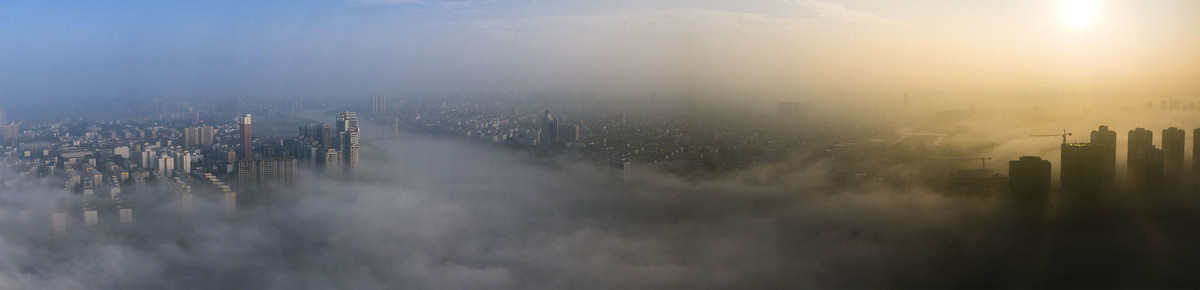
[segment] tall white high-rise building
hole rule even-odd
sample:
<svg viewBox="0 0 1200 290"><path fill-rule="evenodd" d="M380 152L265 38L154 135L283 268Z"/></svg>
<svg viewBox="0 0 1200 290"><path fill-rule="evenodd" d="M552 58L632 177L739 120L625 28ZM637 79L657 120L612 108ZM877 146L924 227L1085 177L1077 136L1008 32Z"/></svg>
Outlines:
<svg viewBox="0 0 1200 290"><path fill-rule="evenodd" d="M322 166L322 170L327 176L334 177L341 175L341 169L340 152L336 149L329 148L324 151L319 157L319 162Z"/></svg>
<svg viewBox="0 0 1200 290"><path fill-rule="evenodd" d="M179 170L186 174L190 174L192 166L192 156L190 152L183 151L185 152L180 152L175 155L175 164L174 168Z"/></svg>
<svg viewBox="0 0 1200 290"><path fill-rule="evenodd" d="M156 161L157 157L155 156L154 152L148 150L144 150L139 152L139 166L146 169L155 169Z"/></svg>
<svg viewBox="0 0 1200 290"><path fill-rule="evenodd" d="M356 113L351 111L346 111L338 114L335 125L338 138L337 149L342 154L339 159L342 164L342 169L347 176L352 176L356 173L359 159L360 141L358 118Z"/></svg>
<svg viewBox="0 0 1200 290"><path fill-rule="evenodd" d="M156 170L163 176L169 176L174 171L175 165L175 159L165 154L163 154L158 157Z"/></svg>

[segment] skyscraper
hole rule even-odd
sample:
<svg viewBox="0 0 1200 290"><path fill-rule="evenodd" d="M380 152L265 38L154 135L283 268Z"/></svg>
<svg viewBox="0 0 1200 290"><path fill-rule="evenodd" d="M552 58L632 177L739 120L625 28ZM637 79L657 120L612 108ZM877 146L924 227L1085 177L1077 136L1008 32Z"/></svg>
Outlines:
<svg viewBox="0 0 1200 290"><path fill-rule="evenodd" d="M342 174L341 169L340 154L337 149L330 148L325 150L318 155L318 162L321 166L322 172L330 177L337 177Z"/></svg>
<svg viewBox="0 0 1200 290"><path fill-rule="evenodd" d="M237 178L236 181L239 187L239 190L245 191L257 189L258 183L258 163L250 159L237 160L235 170Z"/></svg>
<svg viewBox="0 0 1200 290"><path fill-rule="evenodd" d="M133 223L133 208L129 205L124 203L120 203L117 207L118 211L118 218L120 223L124 224Z"/></svg>
<svg viewBox="0 0 1200 290"><path fill-rule="evenodd" d="M387 107L386 100L384 96L377 95L371 97L370 111L372 115L377 115L381 114L386 113Z"/></svg>
<svg viewBox="0 0 1200 290"><path fill-rule="evenodd" d="M1174 127L1163 130L1162 143L1162 147L1164 162L1164 176L1166 184L1170 186L1177 184L1182 176L1184 168L1185 152L1185 131Z"/></svg>
<svg viewBox="0 0 1200 290"><path fill-rule="evenodd" d="M352 176L356 173L359 159L359 152L360 146L358 120L356 112L346 111L337 116L336 123L338 139L338 151L343 155L339 158L342 164L342 169L348 177Z"/></svg>
<svg viewBox="0 0 1200 290"><path fill-rule="evenodd" d="M237 169L238 183L242 191L262 189L277 186L290 184L294 182L295 173L297 168L297 162L295 158L291 157L285 158L268 158L239 160L237 163Z"/></svg>
<svg viewBox="0 0 1200 290"><path fill-rule="evenodd" d="M190 174L192 167L192 156L190 152L184 151L182 152L173 152L171 153L175 163L174 169L178 170L186 174Z"/></svg>
<svg viewBox="0 0 1200 290"><path fill-rule="evenodd" d="M400 130L399 129L399 117L395 116L394 116L390 118L391 131L392 133L392 138L398 138Z"/></svg>
<svg viewBox="0 0 1200 290"><path fill-rule="evenodd" d="M1010 161L1009 168L1009 183L1010 191L1013 197L1017 202L1028 205L1043 205L1048 199L1051 187L1051 166L1050 162L1034 156L1024 156L1018 160Z"/></svg>
<svg viewBox="0 0 1200 290"><path fill-rule="evenodd" d="M1156 193L1162 191L1164 182L1164 151L1152 146L1148 149L1142 150L1139 157L1142 163L1140 169L1139 180L1135 181L1138 190L1144 193Z"/></svg>
<svg viewBox="0 0 1200 290"><path fill-rule="evenodd" d="M543 147L550 148L554 147L558 139L558 123L551 115L547 109L541 121L541 132L539 136L538 144Z"/></svg>
<svg viewBox="0 0 1200 290"><path fill-rule="evenodd" d="M20 125L16 123L13 123L5 125L0 123L0 140L9 141L18 139L20 136Z"/></svg>
<svg viewBox="0 0 1200 290"><path fill-rule="evenodd" d="M184 141L184 146L195 146L200 144L200 127L189 127L185 128Z"/></svg>
<svg viewBox="0 0 1200 290"><path fill-rule="evenodd" d="M340 140L342 141L341 148L342 156L339 158L342 163L342 169L347 177L353 177L357 172L357 168L359 161L360 141L359 136L359 132L355 131L349 131L345 132L342 132Z"/></svg>
<svg viewBox="0 0 1200 290"><path fill-rule="evenodd" d="M1147 150L1153 147L1153 132L1142 128L1137 128L1129 131L1128 139L1127 162L1127 171L1129 182L1136 187L1138 182L1143 179L1142 177L1144 160L1141 157L1145 155L1141 152Z"/></svg>
<svg viewBox="0 0 1200 290"><path fill-rule="evenodd" d="M162 176L170 176L173 171L175 166L175 162L174 158L164 153L164 154L158 156L157 161L156 167L155 167Z"/></svg>
<svg viewBox="0 0 1200 290"><path fill-rule="evenodd" d="M329 124L323 123L313 123L300 127L300 135L306 139L307 139L307 142L316 142L320 147L332 148L333 142L332 137L332 128Z"/></svg>
<svg viewBox="0 0 1200 290"><path fill-rule="evenodd" d="M320 123L320 127L317 131L319 142L322 147L331 148L336 147L334 143L335 135L333 127L329 124L324 123Z"/></svg>
<svg viewBox="0 0 1200 290"><path fill-rule="evenodd" d="M1200 128L1198 128L1193 131L1193 148L1192 153L1193 161L1192 168L1194 172L1200 173Z"/></svg>
<svg viewBox="0 0 1200 290"><path fill-rule="evenodd" d="M567 125L559 126L558 132L558 143L565 143L571 142L578 141L579 131L578 125L571 124Z"/></svg>
<svg viewBox="0 0 1200 290"><path fill-rule="evenodd" d="M358 121L357 114L352 111L344 111L337 116L335 124L335 132L338 133L354 130L354 131L358 131Z"/></svg>
<svg viewBox="0 0 1200 290"><path fill-rule="evenodd" d="M237 204L237 193L231 190L226 186L223 190L224 199L223 197L224 210L224 214L226 218L231 218L236 216L238 207Z"/></svg>
<svg viewBox="0 0 1200 290"><path fill-rule="evenodd" d="M212 126L207 125L199 127L199 136L201 145L212 145L214 137L214 130Z"/></svg>
<svg viewBox="0 0 1200 290"><path fill-rule="evenodd" d="M1116 150L1117 132L1109 130L1109 126L1099 126L1099 129L1091 132L1091 136L1090 143L1096 146L1098 151L1101 169L1101 175L1105 183L1111 183L1115 178Z"/></svg>
<svg viewBox="0 0 1200 290"><path fill-rule="evenodd" d="M245 159L250 159L253 157L252 152L252 136L251 115L246 113L241 119L241 141L242 149L240 158Z"/></svg>
<svg viewBox="0 0 1200 290"><path fill-rule="evenodd" d="M315 135L314 130L316 126L321 123L311 123L303 126L298 127L298 136L305 139L309 141L316 141L314 137Z"/></svg>
<svg viewBox="0 0 1200 290"><path fill-rule="evenodd" d="M1068 143L1062 144L1060 173L1062 184L1062 189L1064 193L1087 194L1096 194L1103 188L1102 183L1104 179L1104 161L1102 147L1089 143Z"/></svg>

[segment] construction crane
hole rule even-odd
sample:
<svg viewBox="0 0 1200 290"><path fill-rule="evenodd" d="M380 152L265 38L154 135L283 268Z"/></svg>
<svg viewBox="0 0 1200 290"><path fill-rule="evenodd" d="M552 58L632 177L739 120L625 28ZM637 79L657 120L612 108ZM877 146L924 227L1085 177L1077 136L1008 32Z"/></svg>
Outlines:
<svg viewBox="0 0 1200 290"><path fill-rule="evenodd" d="M984 157L980 158L977 158L981 160L982 164L982 169L986 171L987 170L986 163L988 160L992 160L992 158L990 157Z"/></svg>
<svg viewBox="0 0 1200 290"><path fill-rule="evenodd" d="M1052 134L1032 135L1029 136L1033 137L1062 137L1063 143L1064 144L1068 143L1067 142L1067 138L1068 136L1072 136L1072 133L1069 133L1064 129L1062 134Z"/></svg>
<svg viewBox="0 0 1200 290"><path fill-rule="evenodd" d="M986 164L988 160L992 160L994 158L990 157L981 157L979 158L971 158L969 159L980 160L982 164L981 169L986 170L987 169ZM949 160L965 160L968 158L958 157L945 157L942 159Z"/></svg>

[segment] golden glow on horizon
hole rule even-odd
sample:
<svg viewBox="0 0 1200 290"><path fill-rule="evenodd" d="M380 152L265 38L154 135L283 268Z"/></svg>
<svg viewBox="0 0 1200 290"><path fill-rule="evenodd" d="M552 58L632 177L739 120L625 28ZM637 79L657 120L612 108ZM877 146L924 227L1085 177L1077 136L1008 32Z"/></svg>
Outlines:
<svg viewBox="0 0 1200 290"><path fill-rule="evenodd" d="M1096 0L1063 0L1061 4L1061 16L1066 25L1073 30L1081 30L1091 27L1095 22L1098 15L1098 4Z"/></svg>

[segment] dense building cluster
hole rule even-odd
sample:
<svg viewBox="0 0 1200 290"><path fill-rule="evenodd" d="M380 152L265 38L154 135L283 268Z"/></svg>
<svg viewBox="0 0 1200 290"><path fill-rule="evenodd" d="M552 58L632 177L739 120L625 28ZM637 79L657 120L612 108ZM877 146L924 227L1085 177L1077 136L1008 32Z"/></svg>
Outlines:
<svg viewBox="0 0 1200 290"><path fill-rule="evenodd" d="M703 177L746 168L757 162L782 159L792 149L806 146L828 134L797 130L780 130L754 123L763 120L756 116L739 114L732 120L706 118L680 118L676 115L665 115L641 112L577 110L579 101L567 100L532 102L463 99L433 102L414 100L393 107L389 113L398 116L396 120L416 132L450 135L470 140L544 153L550 152L577 157L600 165L621 168L648 167L689 177ZM788 114L800 112L802 104L795 104ZM555 113L549 107L563 108Z"/></svg>
<svg viewBox="0 0 1200 290"><path fill-rule="evenodd" d="M297 137L292 139L285 139L280 141L282 147L289 153L279 154L297 158L309 166L330 177L341 178L353 178L358 170L360 160L361 144L358 113L351 111L344 111L338 114L333 125L322 123L312 123L299 127Z"/></svg>
<svg viewBox="0 0 1200 290"><path fill-rule="evenodd" d="M1143 128L1137 128L1129 131L1128 135L1125 190L1145 194L1158 194L1189 190L1181 187L1185 174L1185 131L1172 127L1163 130L1161 149L1153 145L1153 132ZM1060 171L1061 192L1072 197L1081 198L1095 197L1121 190L1116 171L1117 143L1116 133L1104 125L1092 132L1090 143L1062 143ZM1051 172L1047 169L1050 163L1035 157L1024 157L1020 160L1011 162L1009 171L1011 188L1014 195L1029 196L1046 196L1050 191ZM1194 159L1192 169L1200 173L1200 159ZM1200 143L1193 143L1193 155L1200 151ZM1194 133L1200 133L1200 129L1196 129Z"/></svg>
<svg viewBox="0 0 1200 290"><path fill-rule="evenodd" d="M166 108L153 118L141 116L119 120L99 121L71 120L26 124L24 131L0 144L0 164L9 172L0 176L0 189L33 189L42 188L73 193L74 198L62 200L52 216L55 231L60 233L75 224L92 225L107 222L132 223L139 208L154 207L165 202L178 202L182 214L189 213L195 198L218 200L225 204L227 216L233 217L239 204L251 200L257 192L285 186L294 182L299 162L293 153L253 138L251 114L244 114L234 122L226 122L228 113L197 110L189 106ZM338 118L343 121L338 137L321 140L334 152L344 147L353 155L345 159L357 160L357 120L351 111ZM342 155L323 157L336 163L333 168L353 168L353 164L341 165Z"/></svg>

